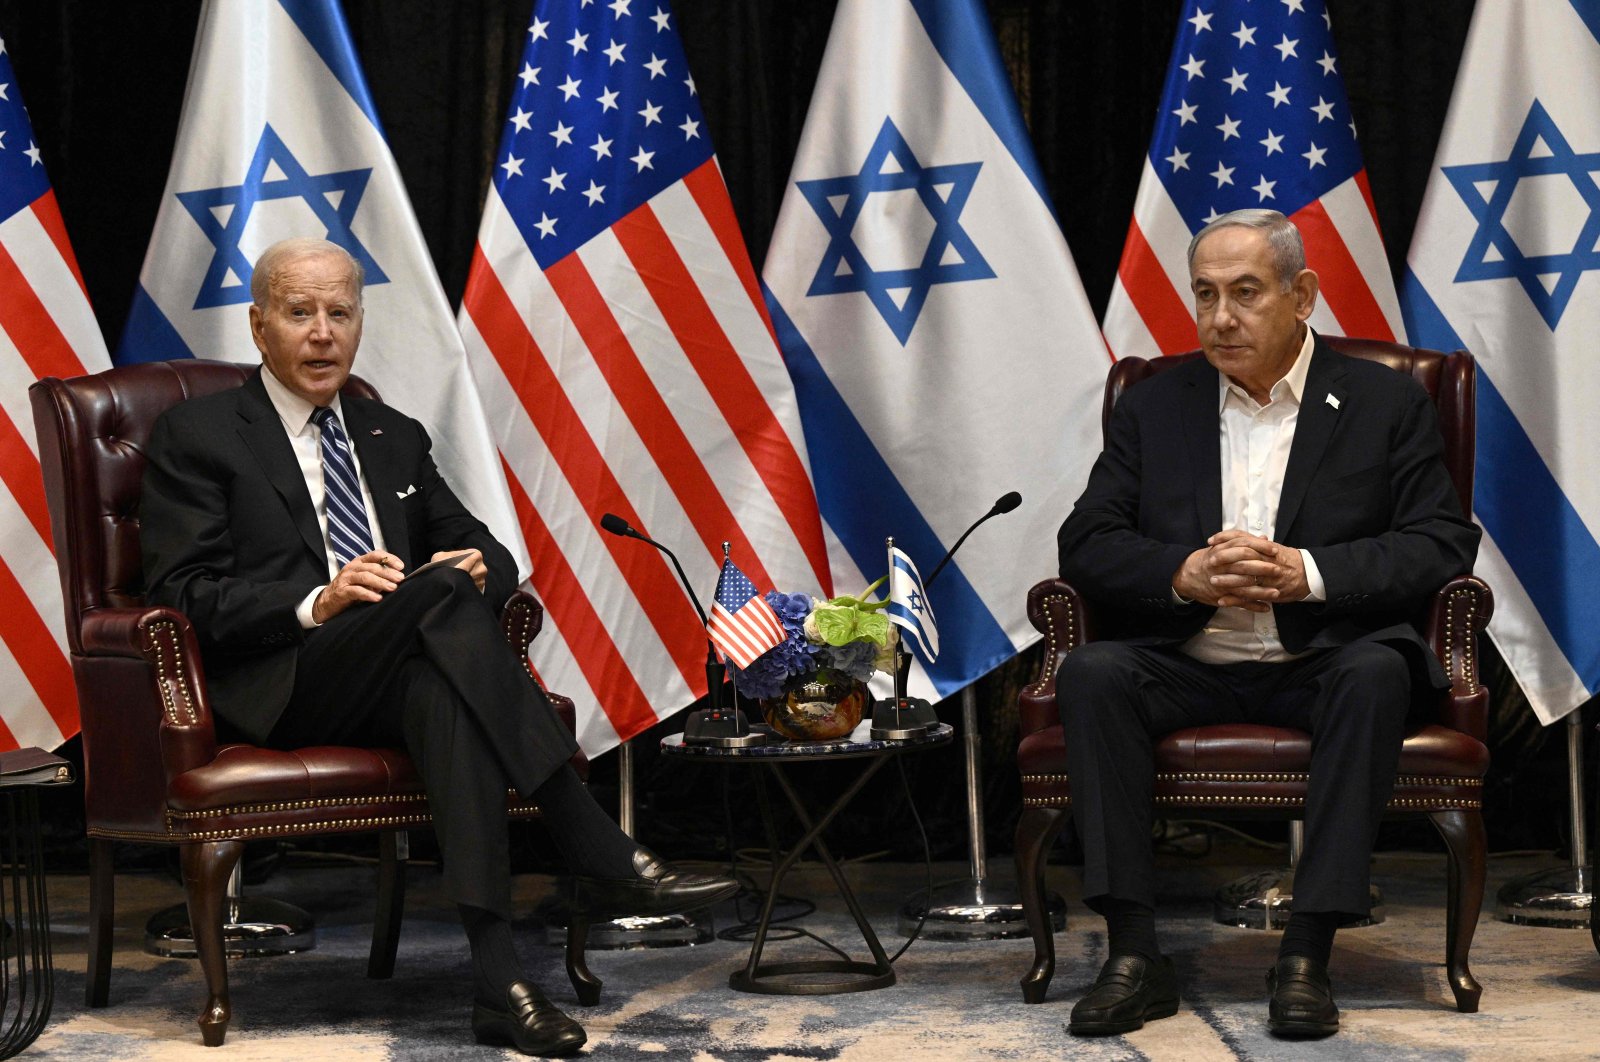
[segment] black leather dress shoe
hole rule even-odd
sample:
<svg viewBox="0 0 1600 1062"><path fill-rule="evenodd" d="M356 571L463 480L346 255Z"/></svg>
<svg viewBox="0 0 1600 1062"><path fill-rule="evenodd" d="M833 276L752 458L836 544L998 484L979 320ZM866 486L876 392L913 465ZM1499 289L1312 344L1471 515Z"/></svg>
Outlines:
<svg viewBox="0 0 1600 1062"><path fill-rule="evenodd" d="M515 981L508 986L503 1008L492 1008L479 1003L473 1004L472 1029L478 1043L498 1045L511 1045L524 1054L545 1057L557 1057L574 1053L585 1044L587 1038L583 1027L558 1008L531 982Z"/></svg>
<svg viewBox="0 0 1600 1062"><path fill-rule="evenodd" d="M1274 1035L1287 1038L1321 1038L1337 1033L1339 1025L1339 1011L1333 999L1330 980L1325 966L1316 960L1305 956L1281 957L1267 974L1267 983L1270 994L1268 1030Z"/></svg>
<svg viewBox="0 0 1600 1062"><path fill-rule="evenodd" d="M1109 958L1102 967L1094 984L1072 1009L1068 1029L1071 1034L1083 1036L1115 1035L1138 1030L1146 1022L1176 1014L1179 1000L1175 974L1170 958L1164 956L1155 964L1140 956L1116 955Z"/></svg>
<svg viewBox="0 0 1600 1062"><path fill-rule="evenodd" d="M633 877L616 879L579 876L572 879L570 901L575 911L596 920L661 913L689 911L714 904L737 893L741 885L729 876L693 872L665 862L641 846L632 855Z"/></svg>

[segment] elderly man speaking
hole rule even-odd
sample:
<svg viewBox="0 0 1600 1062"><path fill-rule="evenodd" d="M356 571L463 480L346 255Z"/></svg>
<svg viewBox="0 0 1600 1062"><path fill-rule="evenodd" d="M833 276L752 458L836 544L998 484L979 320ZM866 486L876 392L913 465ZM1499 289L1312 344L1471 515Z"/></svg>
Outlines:
<svg viewBox="0 0 1600 1062"><path fill-rule="evenodd" d="M597 917L692 909L736 892L735 881L677 870L633 843L595 803L567 763L576 746L502 637L495 614L518 582L512 557L453 494L431 460L429 436L418 422L378 402L342 396L362 335L362 270L343 248L321 240L295 239L270 246L254 267L249 323L264 364L241 388L177 404L157 421L149 443L141 511L148 600L186 612L199 637L218 716L255 743L290 749L319 744L404 745L422 773L444 861L445 883L466 928L474 969L473 1033L481 1042L508 1043L529 1054L558 1055L579 1050L587 1035L524 976L513 945L504 795L509 787L537 802L576 881L574 902ZM432 558L446 564L407 575Z"/></svg>
<svg viewBox="0 0 1600 1062"><path fill-rule="evenodd" d="M1303 853L1297 869L1293 911L1268 981L1270 1031L1284 1037L1317 1037L1337 1032L1339 1018L1327 972L1335 928L1368 912L1370 855L1380 817L1392 790L1408 711L1447 681L1410 619L1437 586L1472 567L1480 532L1462 513L1448 476L1432 403L1409 375L1333 352L1307 325L1319 292L1296 227L1277 211L1241 210L1216 218L1193 238L1188 257L1203 358L1154 376L1125 393L1112 413L1106 446L1058 536L1060 572L1103 611L1106 638L1068 653L1057 677L1075 819L1085 849L1085 901L1106 919L1110 954L1090 991L1073 1007L1069 1029L1077 1035L1117 1034L1177 1012L1179 992L1171 961L1161 954L1155 930L1152 846L1154 740L1178 729L1230 721L1297 727L1313 735Z"/></svg>

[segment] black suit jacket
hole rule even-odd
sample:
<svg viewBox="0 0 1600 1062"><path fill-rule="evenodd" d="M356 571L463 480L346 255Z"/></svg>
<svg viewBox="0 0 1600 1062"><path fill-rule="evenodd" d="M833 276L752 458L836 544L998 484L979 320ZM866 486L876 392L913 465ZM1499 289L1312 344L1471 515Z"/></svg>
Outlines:
<svg viewBox="0 0 1600 1062"><path fill-rule="evenodd" d="M252 740L263 742L286 706L293 687L297 649L304 637L294 611L308 593L329 580L324 542L308 490L283 425L256 370L241 388L179 403L158 418L149 440L141 503L141 540L148 601L184 611L196 628L215 711ZM517 586L513 557L456 498L431 461L429 437L420 423L379 402L345 396L340 399L346 428L361 460L387 550L415 569L437 551L456 548L481 549L489 571L484 594L493 602L504 602Z"/></svg>
<svg viewBox="0 0 1600 1062"><path fill-rule="evenodd" d="M1275 621L1285 649L1295 652L1375 638L1400 645L1428 685L1443 685L1443 671L1413 625L1431 594L1451 578L1471 570L1481 532L1463 513L1442 459L1443 445L1432 400L1415 380L1386 366L1338 354L1316 338L1279 504L1275 540L1310 551L1325 582L1327 601L1275 606ZM1088 486L1058 534L1060 573L1095 603L1109 637L1152 644L1182 642L1199 631L1216 611L1212 606L1175 604L1170 581L1187 556L1223 527L1217 370L1201 358L1146 379L1123 394L1112 412L1105 448L1091 471Z"/></svg>

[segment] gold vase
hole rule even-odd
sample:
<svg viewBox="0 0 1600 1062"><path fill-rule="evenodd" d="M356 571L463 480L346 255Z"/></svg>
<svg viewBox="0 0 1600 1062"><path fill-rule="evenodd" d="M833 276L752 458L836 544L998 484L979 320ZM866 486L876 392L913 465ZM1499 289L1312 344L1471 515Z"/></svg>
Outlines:
<svg viewBox="0 0 1600 1062"><path fill-rule="evenodd" d="M824 741L845 737L857 727L866 711L871 696L866 684L838 671L821 668L811 680L780 696L760 700L764 719L773 730L785 738L795 741Z"/></svg>

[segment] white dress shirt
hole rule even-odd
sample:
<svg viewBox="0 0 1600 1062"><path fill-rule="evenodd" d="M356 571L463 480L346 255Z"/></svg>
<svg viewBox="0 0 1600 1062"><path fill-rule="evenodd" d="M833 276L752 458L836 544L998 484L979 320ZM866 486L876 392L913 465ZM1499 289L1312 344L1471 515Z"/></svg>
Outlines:
<svg viewBox="0 0 1600 1062"><path fill-rule="evenodd" d="M1244 530L1253 535L1275 541L1278 507L1314 345L1313 334L1308 327L1301 349L1290 371L1270 389L1266 405L1259 404L1240 386L1219 373L1219 406L1223 528ZM1253 612L1237 606L1219 607L1207 626L1180 647L1183 652L1207 664L1225 664L1247 661L1278 662L1294 659L1299 655L1288 652L1280 641L1273 611ZM1326 587L1310 551L1300 549L1309 591L1306 601L1324 601Z"/></svg>
<svg viewBox="0 0 1600 1062"><path fill-rule="evenodd" d="M269 398L279 416L293 449L312 501L322 535L330 581L341 567L335 556L329 534L321 453L320 428L311 418L317 407L282 384L264 363L261 377ZM382 533L373 517L375 506L357 454L353 438L343 420L339 397L335 395L331 407L343 426L358 479L375 550L383 550L385 546ZM309 593L296 610L302 628L309 629L319 625L312 619L312 605L327 584L323 584Z"/></svg>

